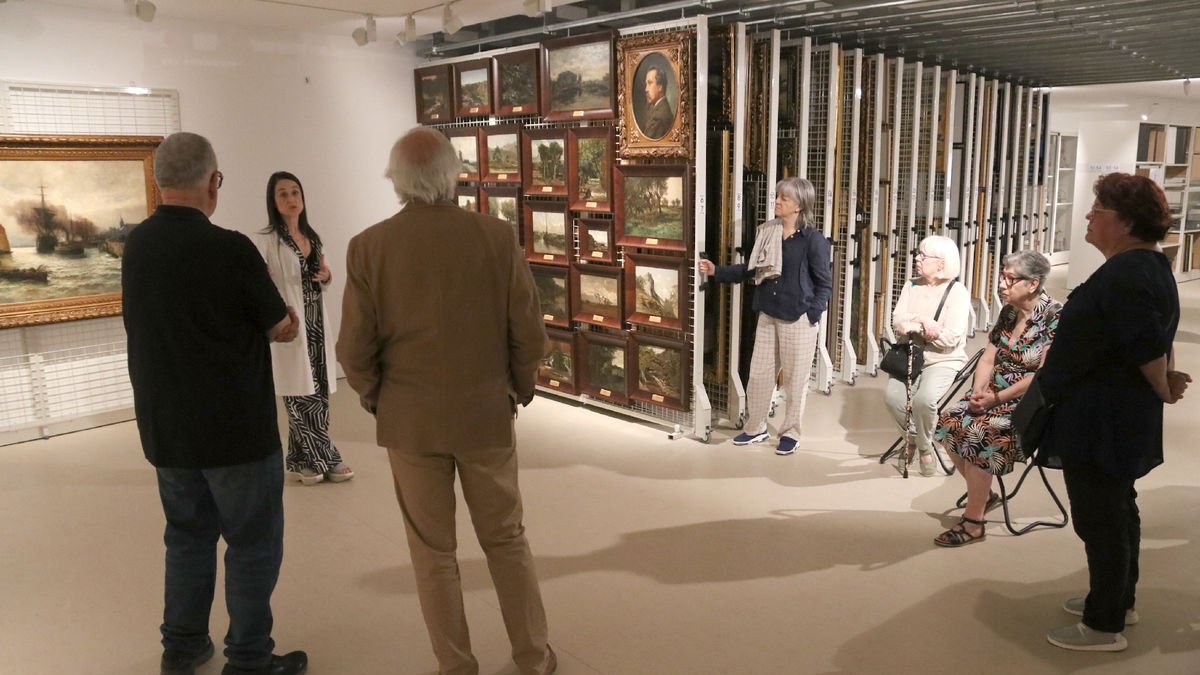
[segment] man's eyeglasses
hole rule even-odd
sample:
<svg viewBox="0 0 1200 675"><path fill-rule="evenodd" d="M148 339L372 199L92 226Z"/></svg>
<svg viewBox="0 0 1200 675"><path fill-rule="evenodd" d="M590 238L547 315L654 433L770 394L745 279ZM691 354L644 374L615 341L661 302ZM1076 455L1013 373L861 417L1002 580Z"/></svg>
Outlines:
<svg viewBox="0 0 1200 675"><path fill-rule="evenodd" d="M1009 286L1013 285L1021 281L1028 281L1028 278L1022 276L1010 275L1006 273L1001 273L998 280L1002 285Z"/></svg>
<svg viewBox="0 0 1200 675"><path fill-rule="evenodd" d="M217 179L217 188L220 189L223 183L223 176L222 172L218 170L214 173Z"/></svg>

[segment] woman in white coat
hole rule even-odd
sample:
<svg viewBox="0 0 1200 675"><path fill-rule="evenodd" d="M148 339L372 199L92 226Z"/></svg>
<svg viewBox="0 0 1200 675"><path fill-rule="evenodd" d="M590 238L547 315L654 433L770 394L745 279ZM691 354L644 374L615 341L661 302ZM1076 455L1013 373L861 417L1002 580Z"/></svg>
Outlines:
<svg viewBox="0 0 1200 675"><path fill-rule="evenodd" d="M302 187L296 175L283 171L272 174L268 182L266 198L269 226L255 239L279 292L288 306L304 308L298 339L288 343L272 343L272 360L276 393L283 397L289 425L286 465L289 478L310 486L323 481L342 482L354 477L353 470L344 462L329 436L329 396L336 386L330 371L336 363L334 349L336 340L326 331L331 329L322 296L332 277L325 262L320 238L309 224Z"/></svg>

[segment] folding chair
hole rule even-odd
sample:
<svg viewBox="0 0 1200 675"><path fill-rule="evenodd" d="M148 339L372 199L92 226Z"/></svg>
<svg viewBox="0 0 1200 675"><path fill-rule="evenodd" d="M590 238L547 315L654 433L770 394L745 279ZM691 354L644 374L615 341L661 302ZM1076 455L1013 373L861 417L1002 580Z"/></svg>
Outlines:
<svg viewBox="0 0 1200 675"><path fill-rule="evenodd" d="M1020 536L1036 528L1042 527L1057 529L1065 527L1069 521L1067 511L1050 484L1045 473L1044 467L1037 463L1036 454L1030 458L1015 487L1011 493L1007 493L1002 475L996 477L1001 496L1005 527L1015 536ZM1061 521L1051 520L1038 520L1026 525L1019 530L1015 528L1012 522L1009 507L1009 500L1015 497L1029 474L1036 468L1050 496L1059 510L1061 517ZM968 495L964 493L955 504L959 508L964 508Z"/></svg>

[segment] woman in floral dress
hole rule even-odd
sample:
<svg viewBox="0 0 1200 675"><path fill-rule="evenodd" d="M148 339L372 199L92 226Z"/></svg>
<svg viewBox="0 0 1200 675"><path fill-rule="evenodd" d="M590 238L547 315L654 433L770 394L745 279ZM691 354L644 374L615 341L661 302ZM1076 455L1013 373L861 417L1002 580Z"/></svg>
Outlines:
<svg viewBox="0 0 1200 675"><path fill-rule="evenodd" d="M1000 505L1000 497L990 490L993 477L1010 473L1016 461L1023 461L1010 415L1031 381L1054 337L1061 305L1044 292L1044 283L1050 269L1049 260L1035 251L1020 251L1004 257L1004 268L999 280L999 294L1006 303L989 336L989 342L975 369L972 388L964 398L941 414L935 436L949 452L954 465L967 484L967 504L960 522L934 539L936 545L956 548L985 538L985 512Z"/></svg>

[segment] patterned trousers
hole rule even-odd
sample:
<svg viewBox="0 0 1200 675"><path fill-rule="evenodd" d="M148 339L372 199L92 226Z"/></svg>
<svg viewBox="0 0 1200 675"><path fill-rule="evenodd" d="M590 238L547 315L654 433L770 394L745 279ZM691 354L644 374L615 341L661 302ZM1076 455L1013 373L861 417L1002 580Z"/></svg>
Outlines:
<svg viewBox="0 0 1200 675"><path fill-rule="evenodd" d="M752 434L766 430L771 398L776 384L776 373L781 375L781 388L786 396L787 404L786 414L778 426L779 435L798 439L820 326L811 324L804 315L794 322L787 322L760 312L750 367L747 395L748 401L747 421L744 428Z"/></svg>
<svg viewBox="0 0 1200 675"><path fill-rule="evenodd" d="M340 454L332 442L329 433L329 389L326 375L325 350L325 336L319 290L311 290L306 287L304 294L304 315L307 337L307 349L313 374L316 391L312 396L283 396L284 406L287 413L289 430L286 466L289 471L297 471L303 468L311 468L320 473L326 473L343 461Z"/></svg>

